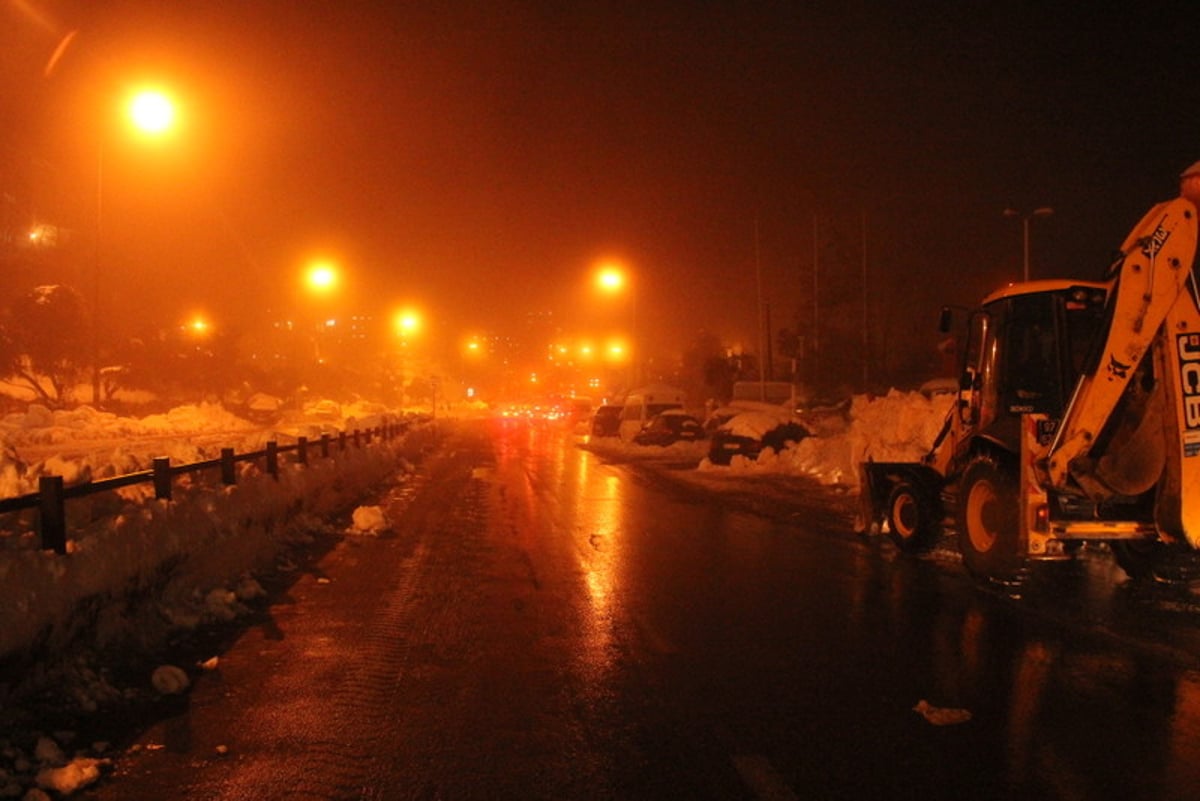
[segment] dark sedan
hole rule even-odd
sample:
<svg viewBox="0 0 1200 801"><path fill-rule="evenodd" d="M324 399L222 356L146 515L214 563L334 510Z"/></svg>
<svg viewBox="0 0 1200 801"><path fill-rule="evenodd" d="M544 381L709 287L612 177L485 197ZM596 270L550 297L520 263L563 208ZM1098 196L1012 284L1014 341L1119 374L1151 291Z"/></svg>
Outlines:
<svg viewBox="0 0 1200 801"><path fill-rule="evenodd" d="M675 409L656 414L634 437L633 442L639 445L648 445L667 446L681 441L689 442L704 438L703 425L698 419L679 410Z"/></svg>

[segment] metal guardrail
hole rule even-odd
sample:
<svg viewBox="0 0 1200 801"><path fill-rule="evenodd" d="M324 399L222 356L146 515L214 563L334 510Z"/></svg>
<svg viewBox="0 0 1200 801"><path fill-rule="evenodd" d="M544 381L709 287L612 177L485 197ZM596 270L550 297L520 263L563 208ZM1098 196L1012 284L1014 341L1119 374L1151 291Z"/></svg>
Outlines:
<svg viewBox="0 0 1200 801"><path fill-rule="evenodd" d="M154 457L151 469L65 487L63 476L40 476L38 492L0 500L0 514L37 509L41 548L63 555L67 552L66 501L142 483L153 483L156 499L171 500L174 476L219 468L223 485L236 485L236 463L265 459L265 472L278 479L280 454L295 452L297 464L308 465L311 450L315 449L321 458L328 458L334 448L341 452L350 447L364 447L377 438L385 442L405 432L408 426L402 422L393 422L369 429L321 435L319 440L312 442L301 435L294 444L279 445L275 440L266 442L266 449L238 454L231 448L222 448L220 457L188 464L171 465L168 457Z"/></svg>

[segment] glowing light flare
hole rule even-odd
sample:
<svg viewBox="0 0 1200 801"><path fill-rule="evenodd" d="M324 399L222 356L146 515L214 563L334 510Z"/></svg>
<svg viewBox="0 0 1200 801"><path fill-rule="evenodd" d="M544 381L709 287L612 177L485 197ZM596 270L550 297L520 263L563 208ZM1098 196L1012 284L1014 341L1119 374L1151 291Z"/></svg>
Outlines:
<svg viewBox="0 0 1200 801"><path fill-rule="evenodd" d="M614 340L606 344L604 350L605 359L611 362L622 362L628 360L629 356L629 349L626 343L620 340Z"/></svg>
<svg viewBox="0 0 1200 801"><path fill-rule="evenodd" d="M596 275L596 284L602 291L613 294L621 292L626 287L628 280L626 272L618 263L605 263L598 268Z"/></svg>
<svg viewBox="0 0 1200 801"><path fill-rule="evenodd" d="M339 272L335 266L327 262L315 262L308 268L305 278L307 286L313 291L320 294L327 294L336 289L339 283Z"/></svg>
<svg viewBox="0 0 1200 801"><path fill-rule="evenodd" d="M176 107L170 97L159 89L143 89L134 93L129 102L128 113L132 125L139 131L154 136L162 135L174 126L176 119Z"/></svg>
<svg viewBox="0 0 1200 801"><path fill-rule="evenodd" d="M397 336L404 338L419 332L422 326L422 319L419 312L410 308L398 310L392 317L393 328Z"/></svg>
<svg viewBox="0 0 1200 801"><path fill-rule="evenodd" d="M183 326L184 330L194 337L201 338L205 337L211 333L211 323L200 314L195 315Z"/></svg>

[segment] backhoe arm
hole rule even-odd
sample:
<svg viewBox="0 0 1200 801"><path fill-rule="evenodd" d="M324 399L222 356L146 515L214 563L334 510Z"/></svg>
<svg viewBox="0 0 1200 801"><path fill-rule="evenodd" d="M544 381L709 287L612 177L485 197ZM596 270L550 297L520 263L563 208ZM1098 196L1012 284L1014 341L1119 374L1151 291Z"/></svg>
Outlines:
<svg viewBox="0 0 1200 801"><path fill-rule="evenodd" d="M1092 453L1098 437L1112 418L1134 374L1150 350L1164 322L1178 303L1193 303L1193 299L1181 297L1189 290L1197 243L1196 207L1189 201L1181 198L1155 205L1129 234L1121 248L1122 258L1113 266L1116 271L1109 297L1109 323L1099 355L1080 378L1042 467L1049 487L1063 491L1073 484L1092 497L1113 491L1112 484L1096 477L1095 466L1104 454ZM1154 436L1161 437L1161 426Z"/></svg>

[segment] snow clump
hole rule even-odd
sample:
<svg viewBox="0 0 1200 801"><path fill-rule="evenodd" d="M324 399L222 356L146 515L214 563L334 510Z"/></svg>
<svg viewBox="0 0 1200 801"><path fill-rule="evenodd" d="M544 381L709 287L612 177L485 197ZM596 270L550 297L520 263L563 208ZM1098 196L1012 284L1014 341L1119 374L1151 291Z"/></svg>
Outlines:
<svg viewBox="0 0 1200 801"><path fill-rule="evenodd" d="M387 527L387 521L381 506L359 506L353 511L351 531L360 534L378 534Z"/></svg>

